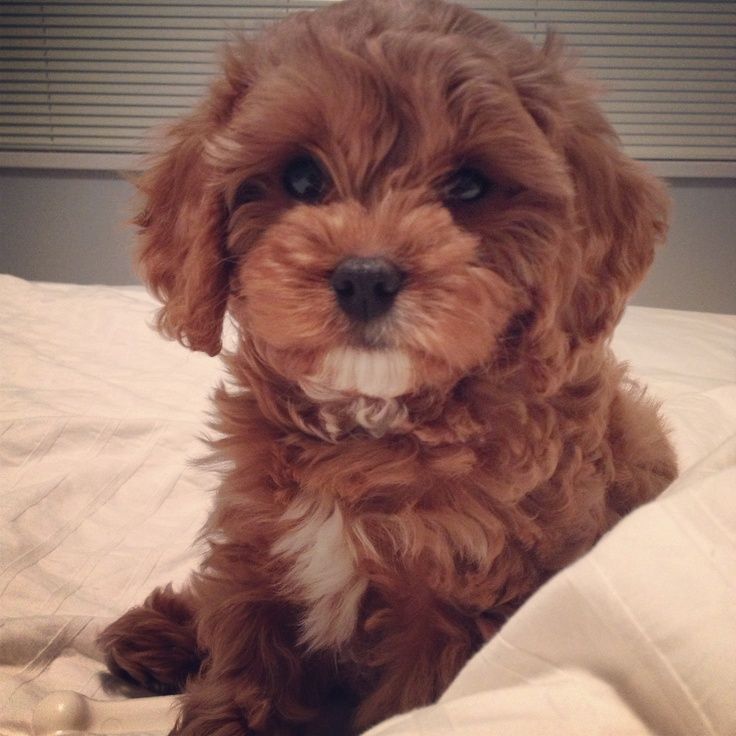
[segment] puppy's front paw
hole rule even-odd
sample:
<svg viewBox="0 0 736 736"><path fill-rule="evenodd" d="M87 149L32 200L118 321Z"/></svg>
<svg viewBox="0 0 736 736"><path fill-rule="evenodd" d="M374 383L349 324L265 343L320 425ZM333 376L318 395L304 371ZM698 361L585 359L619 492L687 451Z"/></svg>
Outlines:
<svg viewBox="0 0 736 736"><path fill-rule="evenodd" d="M154 590L142 605L129 610L119 619L104 630L97 640L104 652L107 666L114 675L136 683L157 694L173 694L181 691L187 679L198 671L201 659L197 646L191 611L182 597L168 587Z"/></svg>

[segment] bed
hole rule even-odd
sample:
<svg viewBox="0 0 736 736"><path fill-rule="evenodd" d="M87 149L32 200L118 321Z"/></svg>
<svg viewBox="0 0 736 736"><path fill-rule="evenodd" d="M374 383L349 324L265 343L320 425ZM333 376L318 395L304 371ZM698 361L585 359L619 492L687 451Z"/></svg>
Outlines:
<svg viewBox="0 0 736 736"><path fill-rule="evenodd" d="M0 275L0 735L31 735L31 714L38 701L54 690L73 690L101 700L144 694L115 688L93 643L98 630L160 583L183 581L200 553L191 543L204 519L216 478L192 461L204 454L209 392L222 375L220 362L161 339L149 327L155 305L142 288L35 283ZM626 518L587 555L544 586L472 660L437 705L387 721L370 731L371 736L591 734L662 734L669 736L733 736L736 732L736 316L630 307L614 338L614 348L661 402L680 459L681 476L664 496Z"/></svg>

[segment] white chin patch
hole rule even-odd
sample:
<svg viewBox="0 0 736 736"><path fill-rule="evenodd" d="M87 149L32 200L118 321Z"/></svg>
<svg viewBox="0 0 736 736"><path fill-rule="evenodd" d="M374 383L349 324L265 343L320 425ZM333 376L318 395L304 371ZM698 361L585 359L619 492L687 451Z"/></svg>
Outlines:
<svg viewBox="0 0 736 736"><path fill-rule="evenodd" d="M410 392L413 387L413 373L410 358L404 351L393 349L367 349L346 347L332 350L326 355L318 372L307 378L303 385L305 389L309 386L308 393L313 394L321 389L327 393L353 394L373 398L392 399Z"/></svg>

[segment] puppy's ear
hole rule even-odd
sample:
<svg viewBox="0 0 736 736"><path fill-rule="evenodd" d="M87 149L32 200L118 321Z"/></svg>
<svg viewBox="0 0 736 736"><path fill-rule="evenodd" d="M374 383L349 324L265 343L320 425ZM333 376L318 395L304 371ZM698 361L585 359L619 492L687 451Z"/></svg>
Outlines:
<svg viewBox="0 0 736 736"><path fill-rule="evenodd" d="M551 144L565 159L574 187L576 236L579 248L577 276L564 309L563 320L566 331L577 341L594 341L609 334L620 318L627 298L640 282L653 260L655 246L664 240L667 229L669 201L664 185L623 153L616 135L595 101L593 85L577 77L559 36L549 34L544 46L536 55L529 55L514 80L523 103Z"/></svg>
<svg viewBox="0 0 736 736"><path fill-rule="evenodd" d="M207 171L202 159L202 133L189 122L177 125L170 135L175 138L169 150L139 179L138 186L147 199L145 207L135 220L139 227L138 267L151 292L164 304L157 314L157 328L166 336L174 338L194 350L202 350L211 355L217 354L221 347L220 334L227 301L228 275L224 265L224 213L222 204L215 193L206 189Z"/></svg>
<svg viewBox="0 0 736 736"><path fill-rule="evenodd" d="M566 134L565 151L574 184L581 271L571 294L566 315L567 327L571 334L587 342L609 335L622 315L627 298L640 283L653 260L656 246L664 240L667 230L669 199L664 185L621 151L618 141L597 107L590 100L576 107L572 125Z"/></svg>
<svg viewBox="0 0 736 736"><path fill-rule="evenodd" d="M144 199L144 207L134 221L140 227L137 254L138 269L151 291L164 304L157 316L157 325L162 334L176 339L189 348L215 355L220 351L222 324L227 305L229 286L226 246L227 211L221 195L213 183L213 172L205 154L205 142L226 125L235 104L248 86L244 65L247 58L243 47L226 50L225 76L213 85L208 98L196 111L169 129L164 150L138 179L137 186Z"/></svg>

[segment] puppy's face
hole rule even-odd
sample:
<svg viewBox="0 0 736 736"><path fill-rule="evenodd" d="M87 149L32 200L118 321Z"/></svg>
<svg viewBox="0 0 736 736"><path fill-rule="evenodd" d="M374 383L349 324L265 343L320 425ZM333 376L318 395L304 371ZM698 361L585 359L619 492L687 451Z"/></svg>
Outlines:
<svg viewBox="0 0 736 736"><path fill-rule="evenodd" d="M367 47L361 56L335 53L321 46L283 63L244 96L226 131L209 142L207 153L220 170L229 214L227 248L237 264L232 278L231 310L273 368L301 384L389 398L453 379L493 359L514 316L529 311L543 279L557 278L562 226L569 214L571 185L561 163L499 69L466 65L472 54L449 55L455 46L431 40L387 37ZM420 57L422 72L409 71Z"/></svg>
<svg viewBox="0 0 736 736"><path fill-rule="evenodd" d="M429 2L391 12L389 3L366 2L333 7L319 23L306 16L288 22L258 45L232 50L225 80L214 87L208 104L173 131L174 146L142 183L150 203L143 217L142 260L148 279L166 302L161 327L193 346L217 351L222 313L227 306L261 365L315 397L357 396L392 398L428 388L447 388L467 373L525 360L556 369L577 343L599 339L619 317L622 301L651 259L652 243L663 227L659 189L619 153L595 106L561 76L558 62L493 24L459 8ZM165 175L172 179L164 196L160 190ZM571 111L579 116L575 123L563 119ZM608 205L616 213L612 219L601 210ZM616 196L610 203L588 199Z"/></svg>

